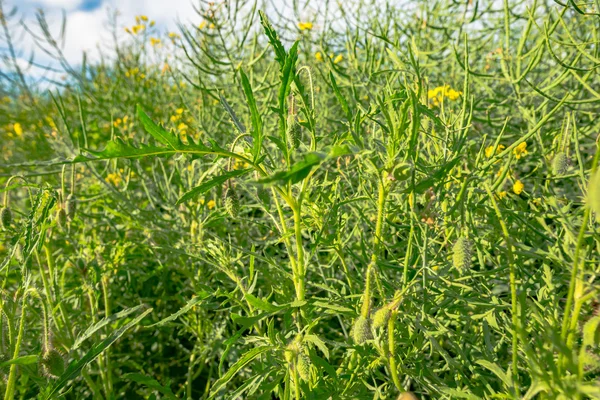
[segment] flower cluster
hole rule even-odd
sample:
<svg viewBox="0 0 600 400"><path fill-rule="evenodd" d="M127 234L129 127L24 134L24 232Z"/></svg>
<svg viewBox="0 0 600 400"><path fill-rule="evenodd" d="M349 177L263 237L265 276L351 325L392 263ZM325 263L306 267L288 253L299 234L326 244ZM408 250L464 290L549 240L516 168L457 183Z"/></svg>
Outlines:
<svg viewBox="0 0 600 400"><path fill-rule="evenodd" d="M437 87L428 91L428 98L431 103L435 106L439 106L442 102L444 98L454 101L458 99L462 94L462 92L453 89L448 85Z"/></svg>

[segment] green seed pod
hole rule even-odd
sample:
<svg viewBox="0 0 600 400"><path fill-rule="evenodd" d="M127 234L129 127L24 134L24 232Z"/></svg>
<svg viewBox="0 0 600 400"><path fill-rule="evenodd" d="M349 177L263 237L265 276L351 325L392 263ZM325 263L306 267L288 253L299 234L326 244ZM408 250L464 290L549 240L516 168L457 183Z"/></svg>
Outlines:
<svg viewBox="0 0 600 400"><path fill-rule="evenodd" d="M598 169L594 175L590 177L590 180L588 185L587 202L591 210L595 212L597 217L600 217L600 169Z"/></svg>
<svg viewBox="0 0 600 400"><path fill-rule="evenodd" d="M300 144L301 134L301 130L300 126L295 119L294 114L289 114L287 120L287 137L289 146L294 149L298 148Z"/></svg>
<svg viewBox="0 0 600 400"><path fill-rule="evenodd" d="M470 268L471 264L471 244L468 238L460 237L456 242L453 247L453 264L456 269L461 270L465 270Z"/></svg>
<svg viewBox="0 0 600 400"><path fill-rule="evenodd" d="M569 167L570 161L566 154L563 152L558 152L555 156L553 160L552 165L553 171L556 176L561 176L567 173Z"/></svg>
<svg viewBox="0 0 600 400"><path fill-rule="evenodd" d="M371 320L368 318L366 318L361 315L355 321L353 328L353 338L356 344L361 344L369 340L373 340L373 336L371 326Z"/></svg>
<svg viewBox="0 0 600 400"><path fill-rule="evenodd" d="M236 193L234 189L230 185L225 191L223 195L224 207L227 212L232 218L237 218L239 211L239 200Z"/></svg>
<svg viewBox="0 0 600 400"><path fill-rule="evenodd" d="M413 393L409 392L402 392L397 399L398 400L418 400L418 399Z"/></svg>
<svg viewBox="0 0 600 400"><path fill-rule="evenodd" d="M9 229L9 228L12 223L12 213L10 207L6 206L7 207L4 207L0 213L0 222L3 228L5 229Z"/></svg>
<svg viewBox="0 0 600 400"><path fill-rule="evenodd" d="M64 208L60 208L58 211L57 216L57 220L58 224L61 228L61 229L65 230L67 226L67 213Z"/></svg>
<svg viewBox="0 0 600 400"><path fill-rule="evenodd" d="M61 353L54 349L49 349L44 352L41 357L39 366L44 376L55 379L63 374L65 370L65 362L63 357Z"/></svg>
<svg viewBox="0 0 600 400"><path fill-rule="evenodd" d="M389 307L385 306L375 312L373 316L373 328L376 329L383 327L386 325L390 317L391 311Z"/></svg>
<svg viewBox="0 0 600 400"><path fill-rule="evenodd" d="M297 360L296 368L297 366L297 371L301 379L305 381L308 381L310 376L310 369L311 363L310 358L303 353L299 353Z"/></svg>
<svg viewBox="0 0 600 400"><path fill-rule="evenodd" d="M71 194L67 197L66 202L66 212L69 219L73 219L75 215L77 207L77 199L75 195Z"/></svg>

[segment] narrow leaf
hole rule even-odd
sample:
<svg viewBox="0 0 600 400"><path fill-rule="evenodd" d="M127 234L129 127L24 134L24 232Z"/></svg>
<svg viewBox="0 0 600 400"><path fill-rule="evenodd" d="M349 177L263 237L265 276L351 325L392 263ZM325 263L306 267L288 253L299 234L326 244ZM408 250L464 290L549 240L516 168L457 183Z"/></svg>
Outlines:
<svg viewBox="0 0 600 400"><path fill-rule="evenodd" d="M189 200L197 197L214 187L222 184L229 179L246 174L252 170L250 169L244 169L242 170L236 170L228 172L222 175L216 177L200 185L195 187L183 195L177 200L176 205L178 205Z"/></svg>

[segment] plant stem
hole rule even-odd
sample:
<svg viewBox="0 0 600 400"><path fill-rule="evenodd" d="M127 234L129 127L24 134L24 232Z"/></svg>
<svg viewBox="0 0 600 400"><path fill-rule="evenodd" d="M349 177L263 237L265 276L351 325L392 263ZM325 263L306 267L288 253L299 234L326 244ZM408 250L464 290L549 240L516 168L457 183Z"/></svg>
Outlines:
<svg viewBox="0 0 600 400"><path fill-rule="evenodd" d="M489 186L486 183L485 187L499 221L503 233L507 248L507 252L509 267L511 298L511 309L513 330L512 341L512 368L513 382L515 394L515 398L519 398L520 394L518 372L518 332L520 331L518 313L516 279L515 263L512 248L512 244L506 224L504 222L501 212Z"/></svg>
<svg viewBox="0 0 600 400"><path fill-rule="evenodd" d="M404 390L398 376L396 363L395 358L395 345L394 334L395 322L397 311L392 309L388 323L388 357L390 370L394 384L399 391L403 392Z"/></svg>
<svg viewBox="0 0 600 400"><path fill-rule="evenodd" d="M23 296L19 326L17 337L13 354L13 359L18 358L20 350L22 340L23 336L25 319L26 311L26 305L27 291L25 291ZM15 387L17 371L18 367L17 364L12 364L10 367L8 380L5 393L4 400L12 400L14 396Z"/></svg>

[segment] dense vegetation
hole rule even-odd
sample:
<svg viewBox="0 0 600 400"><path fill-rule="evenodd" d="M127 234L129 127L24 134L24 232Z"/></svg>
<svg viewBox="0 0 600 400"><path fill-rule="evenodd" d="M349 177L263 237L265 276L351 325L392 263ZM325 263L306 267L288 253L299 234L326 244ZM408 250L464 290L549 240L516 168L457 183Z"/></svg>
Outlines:
<svg viewBox="0 0 600 400"><path fill-rule="evenodd" d="M198 4L198 24L180 23L178 32L160 32L148 15L130 21L111 20L114 40L99 61L69 65L42 12L37 17L44 33L36 38L39 51L55 59L60 72L48 69L44 79L36 82L31 71L42 68L33 58L29 71L17 58L18 40L32 31L18 23L19 13L1 9L3 64L0 76L0 182L3 196L0 237L0 384L5 400L37 398L149 399L600 399L599 231L596 216L600 211L600 173L596 175L599 123L600 5L568 0L392 2L295 2L287 14L267 4L230 0Z"/></svg>

